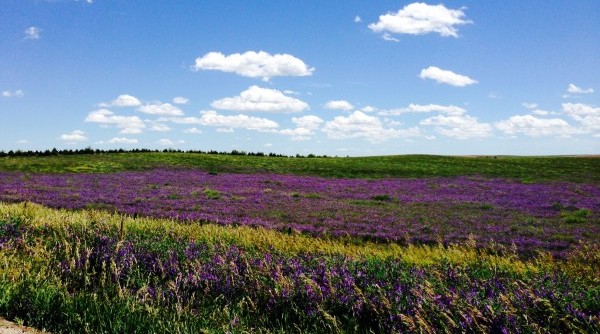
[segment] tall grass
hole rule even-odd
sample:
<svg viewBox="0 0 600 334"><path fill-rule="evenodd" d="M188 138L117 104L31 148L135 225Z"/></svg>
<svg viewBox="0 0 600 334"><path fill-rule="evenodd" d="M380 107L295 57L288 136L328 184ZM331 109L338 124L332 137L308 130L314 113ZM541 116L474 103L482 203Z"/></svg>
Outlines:
<svg viewBox="0 0 600 334"><path fill-rule="evenodd" d="M32 203L0 204L0 315L55 332L109 333L120 332L144 333L253 332L263 333L292 332L532 332L600 332L600 276L597 270L600 253L597 245L583 245L566 260L556 261L542 253L534 260L522 260L510 249L492 245L482 249L470 244L447 246L406 246L384 245L347 239L321 239L260 229L179 223L168 220L130 217L92 210L70 211L49 209Z"/></svg>

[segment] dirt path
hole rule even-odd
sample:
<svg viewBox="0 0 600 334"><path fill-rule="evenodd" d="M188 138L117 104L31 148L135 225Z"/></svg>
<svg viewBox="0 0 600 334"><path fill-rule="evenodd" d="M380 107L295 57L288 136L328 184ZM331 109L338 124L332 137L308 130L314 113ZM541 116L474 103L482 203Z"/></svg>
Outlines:
<svg viewBox="0 0 600 334"><path fill-rule="evenodd" d="M49 334L46 332L44 332L36 330L35 329L19 325L15 323L6 320L2 318L0 318L0 334L43 334L41 333Z"/></svg>

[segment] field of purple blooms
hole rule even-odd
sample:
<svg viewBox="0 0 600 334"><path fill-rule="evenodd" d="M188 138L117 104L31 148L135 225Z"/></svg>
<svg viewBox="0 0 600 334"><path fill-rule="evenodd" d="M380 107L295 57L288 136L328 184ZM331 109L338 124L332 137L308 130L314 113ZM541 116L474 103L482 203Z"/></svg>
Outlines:
<svg viewBox="0 0 600 334"><path fill-rule="evenodd" d="M12 172L0 172L0 201L11 202L30 201L57 208L80 209L102 209L130 215L177 219L181 221L227 225L247 225L323 237L339 237L409 244L461 243L473 238L481 247L493 242L508 246L515 245L520 255L533 256L539 250L548 251L558 257L563 257L580 242L597 242L600 238L600 185L562 182L530 184L508 179L475 177L445 177L410 179L344 179L272 174L226 174L187 169L155 169L146 171L78 174L43 174Z"/></svg>
<svg viewBox="0 0 600 334"><path fill-rule="evenodd" d="M0 317L56 333L524 333L600 333L600 185L594 158L539 158L467 159L447 157L416 157L355 159L290 159L242 157L214 157L158 154L152 155L82 155L72 160L28 157L1 161L0 173ZM369 166L378 164L386 168L369 179ZM471 163L483 164L486 173L460 166ZM287 163L296 172L309 175L284 174ZM146 161L145 168L132 168L134 161ZM556 166L566 167L564 177ZM177 160L177 164L162 163L169 159ZM536 167L544 178L534 175ZM233 168L243 161L245 168Z"/></svg>

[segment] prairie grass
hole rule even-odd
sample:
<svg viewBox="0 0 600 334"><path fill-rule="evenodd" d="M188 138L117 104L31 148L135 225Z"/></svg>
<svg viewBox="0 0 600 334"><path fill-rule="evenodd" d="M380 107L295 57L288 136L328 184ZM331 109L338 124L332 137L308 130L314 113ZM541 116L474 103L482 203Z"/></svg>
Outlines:
<svg viewBox="0 0 600 334"><path fill-rule="evenodd" d="M258 228L204 225L162 219L136 218L95 210L72 211L52 209L26 202L14 204L0 204L0 315L39 328L55 332L108 333L120 332L161 333L271 333L474 332L596 332L600 330L600 250L597 245L581 245L565 260L557 260L547 253L540 253L535 259L521 260L512 249L491 244L484 248L477 248L473 240L460 245L411 245L381 244L350 239L325 239Z"/></svg>

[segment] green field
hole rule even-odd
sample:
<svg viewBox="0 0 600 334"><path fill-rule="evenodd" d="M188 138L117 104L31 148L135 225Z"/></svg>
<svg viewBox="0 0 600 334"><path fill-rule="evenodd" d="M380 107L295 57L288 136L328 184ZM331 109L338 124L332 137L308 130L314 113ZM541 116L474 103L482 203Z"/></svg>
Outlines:
<svg viewBox="0 0 600 334"><path fill-rule="evenodd" d="M150 169L158 167L173 167L196 168L208 171L246 173L269 172L284 174L309 175L331 177L364 178L383 178L390 177L413 178L443 176L476 175L518 179L525 182L554 181L587 182L600 183L600 157L533 157L491 156L464 157L448 156L420 155L332 158L307 158L244 156L188 153L125 153L115 154L68 155L40 157L0 157L0 171L16 171L42 173L116 172L117 171Z"/></svg>

